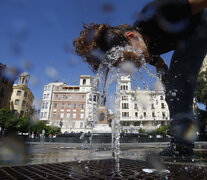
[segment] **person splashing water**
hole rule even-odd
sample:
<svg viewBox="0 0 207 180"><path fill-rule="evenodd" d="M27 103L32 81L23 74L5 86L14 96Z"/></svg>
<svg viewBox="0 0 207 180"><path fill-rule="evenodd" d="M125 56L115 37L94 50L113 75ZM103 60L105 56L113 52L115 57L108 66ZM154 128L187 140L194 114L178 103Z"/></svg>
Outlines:
<svg viewBox="0 0 207 180"><path fill-rule="evenodd" d="M192 107L194 94L196 86L197 78L202 63L207 51L207 23L206 19L207 15L206 9L207 5L207 0L154 0L143 8L133 26L127 25L120 25L115 27L105 24L94 24L84 25L84 29L79 36L74 40L74 44L77 54L83 57L84 61L88 63L95 73L101 64L109 64L105 67L118 67L121 62L128 61L132 62L139 68L147 63L155 66L158 73L166 89L166 100L169 107L171 120L170 122L172 139L169 147L160 153L161 156L192 156L193 152L194 142L196 138L197 124L193 115ZM167 65L160 55L174 50L169 71ZM128 46L133 50L122 49ZM121 47L122 51L117 52Z"/></svg>

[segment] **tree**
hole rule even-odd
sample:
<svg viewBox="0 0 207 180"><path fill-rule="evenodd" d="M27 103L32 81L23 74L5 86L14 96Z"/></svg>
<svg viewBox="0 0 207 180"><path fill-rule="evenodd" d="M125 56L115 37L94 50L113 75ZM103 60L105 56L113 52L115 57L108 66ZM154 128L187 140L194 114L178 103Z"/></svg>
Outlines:
<svg viewBox="0 0 207 180"><path fill-rule="evenodd" d="M1 126L2 130L1 132L3 132L6 128L6 133L12 133L12 134L16 133L17 129L18 118L17 117L11 110L5 108L1 108L0 111L0 128Z"/></svg>
<svg viewBox="0 0 207 180"><path fill-rule="evenodd" d="M18 131L24 133L28 133L30 129L30 122L28 117L20 117L18 121L17 126Z"/></svg>
<svg viewBox="0 0 207 180"><path fill-rule="evenodd" d="M156 129L156 133L160 135L163 135L164 136L168 134L169 136L170 132L170 123L166 124L168 125L164 125Z"/></svg>
<svg viewBox="0 0 207 180"><path fill-rule="evenodd" d="M198 102L205 105L206 111L207 109L207 70L205 71L204 71L200 73L198 78L197 89L195 93L195 95L197 102Z"/></svg>

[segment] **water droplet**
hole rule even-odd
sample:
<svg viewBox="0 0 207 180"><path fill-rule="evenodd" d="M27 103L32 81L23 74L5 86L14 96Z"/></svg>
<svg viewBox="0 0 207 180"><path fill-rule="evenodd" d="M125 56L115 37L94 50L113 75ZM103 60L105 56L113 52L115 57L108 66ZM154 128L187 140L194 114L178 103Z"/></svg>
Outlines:
<svg viewBox="0 0 207 180"><path fill-rule="evenodd" d="M176 96L176 93L174 92L173 91L171 95L174 97Z"/></svg>

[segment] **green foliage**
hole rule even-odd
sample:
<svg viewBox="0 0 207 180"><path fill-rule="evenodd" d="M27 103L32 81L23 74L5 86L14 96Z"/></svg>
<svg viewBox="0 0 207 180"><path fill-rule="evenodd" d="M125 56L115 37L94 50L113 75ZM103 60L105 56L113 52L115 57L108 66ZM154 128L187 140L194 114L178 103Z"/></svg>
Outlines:
<svg viewBox="0 0 207 180"><path fill-rule="evenodd" d="M0 128L1 126L2 130L6 130L6 134L16 134L18 131L24 133L30 133L32 132L36 134L41 134L43 129L45 130L45 135L47 136L50 134L54 135L55 134L57 135L61 133L61 129L58 127L52 126L48 126L42 121L38 121L35 123L30 122L29 118L27 117L20 117L14 114L11 110L3 108L1 108L0 111Z"/></svg>
<svg viewBox="0 0 207 180"><path fill-rule="evenodd" d="M50 134L54 135L55 134L57 135L61 133L61 128L54 126L47 126L43 121L39 121L35 123L31 126L31 131L36 134L41 134L43 129L44 131L45 129L45 136L49 136Z"/></svg>
<svg viewBox="0 0 207 180"><path fill-rule="evenodd" d="M55 135L56 134L57 135L61 133L61 128L54 126L47 126L45 130L46 136L49 136L51 133L51 135Z"/></svg>
<svg viewBox="0 0 207 180"><path fill-rule="evenodd" d="M20 117L17 125L17 128L19 132L25 133L29 132L31 124L30 126L30 123L29 118L25 117L21 117L21 119Z"/></svg>
<svg viewBox="0 0 207 180"><path fill-rule="evenodd" d="M204 104L206 107L206 111L207 109L207 70L199 74L197 86L197 89L195 93L195 96L198 102Z"/></svg>
<svg viewBox="0 0 207 180"><path fill-rule="evenodd" d="M156 129L156 133L160 135L163 135L164 136L168 134L169 136L170 132L170 123L166 124L168 125L164 125Z"/></svg>
<svg viewBox="0 0 207 180"><path fill-rule="evenodd" d="M14 118L15 120L15 116L11 110L5 108L1 108L0 111L0 127L3 129L7 128L5 127L9 125L10 124L5 122L9 121L13 121Z"/></svg>
<svg viewBox="0 0 207 180"><path fill-rule="evenodd" d="M141 128L139 129L139 133L146 133L146 130Z"/></svg>
<svg viewBox="0 0 207 180"><path fill-rule="evenodd" d="M16 133L16 129L18 121L18 117L14 115L12 111L8 109L4 108L1 108L0 111L0 128L1 126L2 130L5 130L6 128L7 132L8 133L12 134L10 133Z"/></svg>

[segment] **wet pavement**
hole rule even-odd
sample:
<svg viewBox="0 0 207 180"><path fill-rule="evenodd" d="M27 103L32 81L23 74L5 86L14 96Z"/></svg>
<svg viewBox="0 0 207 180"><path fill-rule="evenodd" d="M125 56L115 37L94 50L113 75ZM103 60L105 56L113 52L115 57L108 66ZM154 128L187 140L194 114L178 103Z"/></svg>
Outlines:
<svg viewBox="0 0 207 180"><path fill-rule="evenodd" d="M200 166L181 165L163 164L163 169L156 169L149 163L145 161L138 160L120 159L119 164L119 169L115 168L117 163L112 159L106 159L104 160L80 161L59 163L55 163L35 165L4 167L0 168L0 179L48 179L52 180L77 179L166 179L164 180L173 179L183 179L181 180L193 179L197 180L206 179L207 168Z"/></svg>
<svg viewBox="0 0 207 180"><path fill-rule="evenodd" d="M38 143L28 143L29 152L27 158L27 164L32 164L53 163L58 162L81 161L93 160L104 159L108 159L113 158L112 153L111 144L93 144L90 149L89 144L83 145L84 144L70 143L71 144L65 143L46 143L42 144ZM165 142L156 142L154 143L122 143L120 147L120 158L127 159L140 160L145 161L146 155L152 152L156 153L160 152L163 148L167 147L169 143ZM207 166L207 142L197 142L194 149L195 155L190 162L186 162L182 159L175 160L177 159L166 159L167 163L174 163L179 164L185 163L197 165Z"/></svg>
<svg viewBox="0 0 207 180"><path fill-rule="evenodd" d="M120 157L120 161L119 165L113 161L111 144L94 144L90 149L89 144L84 145L76 143L33 143L35 142L26 144L27 150L26 158L21 162L21 158L7 159L5 162L1 161L0 174L0 179L206 179L205 175L207 172L207 142L199 142L195 143L195 156L190 158L159 158L156 154L164 148L168 146L168 143L164 142L146 143L122 143L120 149L121 150ZM11 157L18 157L14 155L12 156L10 151ZM117 173L117 165L119 169Z"/></svg>

